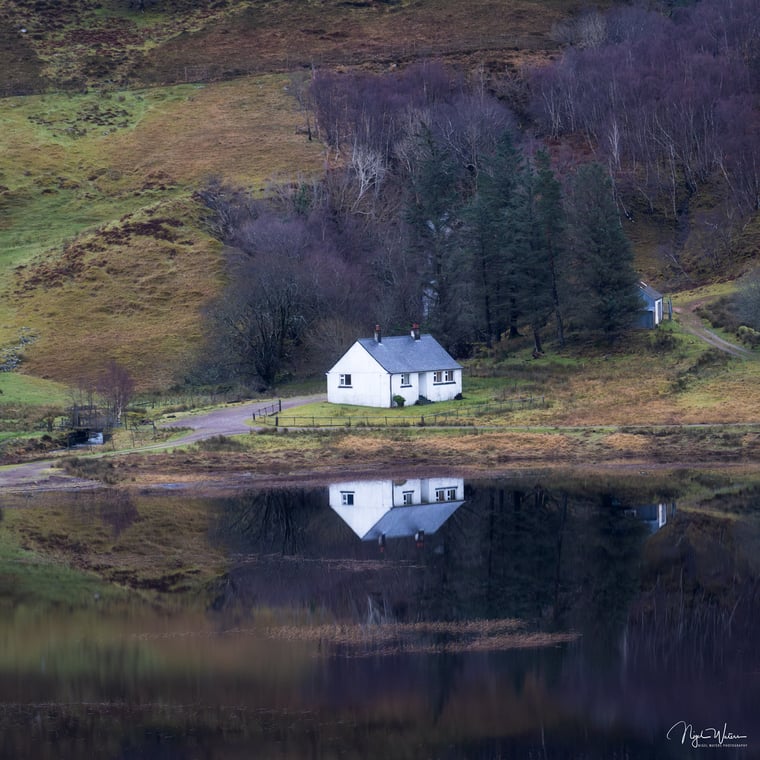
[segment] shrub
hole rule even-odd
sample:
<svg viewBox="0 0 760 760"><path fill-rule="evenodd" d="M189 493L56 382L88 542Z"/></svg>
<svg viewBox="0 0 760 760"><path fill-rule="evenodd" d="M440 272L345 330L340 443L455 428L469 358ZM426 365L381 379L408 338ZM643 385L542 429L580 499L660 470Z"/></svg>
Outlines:
<svg viewBox="0 0 760 760"><path fill-rule="evenodd" d="M674 350L677 345L677 341L675 337L671 332L663 330L657 330L650 336L649 346L651 351L656 354L668 353Z"/></svg>
<svg viewBox="0 0 760 760"><path fill-rule="evenodd" d="M739 325L739 320L736 313L737 305L734 297L730 296L723 296L698 308L696 312L700 317L709 321L712 327L729 330L736 330Z"/></svg>
<svg viewBox="0 0 760 760"><path fill-rule="evenodd" d="M199 441L195 444L199 450L207 452L234 451L241 451L246 449L245 444L240 441L233 439L223 435L217 435L204 440Z"/></svg>
<svg viewBox="0 0 760 760"><path fill-rule="evenodd" d="M760 332L752 328L745 325L740 325L736 332L737 337L743 344L753 348L760 346Z"/></svg>
<svg viewBox="0 0 760 760"><path fill-rule="evenodd" d="M61 468L68 474L77 477L90 480L98 480L107 484L114 484L118 482L122 479L122 473L117 470L112 462L102 458L91 458L69 457L61 461Z"/></svg>
<svg viewBox="0 0 760 760"><path fill-rule="evenodd" d="M397 407L402 408L404 407L406 400L403 396L397 394L393 396L393 401Z"/></svg>

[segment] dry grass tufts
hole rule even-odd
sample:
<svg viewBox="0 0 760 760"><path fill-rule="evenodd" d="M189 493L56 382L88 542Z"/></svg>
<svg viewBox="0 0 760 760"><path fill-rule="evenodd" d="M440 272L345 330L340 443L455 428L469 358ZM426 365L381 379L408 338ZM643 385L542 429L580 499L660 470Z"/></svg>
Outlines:
<svg viewBox="0 0 760 760"><path fill-rule="evenodd" d="M519 620L507 619L503 620L480 620L464 622L422 622L405 624L395 623L372 625L350 624L333 624L310 627L294 626L279 626L266 629L266 635L271 638L281 640L314 641L344 648L343 655L352 657L373 656L388 656L404 653L455 653L482 651L501 651L552 646L577 640L579 634L571 632L565 633L529 632L525 630L526 624Z"/></svg>

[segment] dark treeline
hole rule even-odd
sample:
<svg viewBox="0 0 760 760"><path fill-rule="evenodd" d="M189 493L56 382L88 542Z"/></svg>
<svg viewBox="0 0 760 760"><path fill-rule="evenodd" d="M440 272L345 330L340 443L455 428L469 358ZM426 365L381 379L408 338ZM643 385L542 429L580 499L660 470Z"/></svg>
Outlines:
<svg viewBox="0 0 760 760"><path fill-rule="evenodd" d="M598 661L615 662L622 655L631 675L656 672L660 667L683 673L746 673L745 659L758 632L758 583L753 575L742 572L747 560L742 527L732 531L726 518L670 511L666 526L654 533L648 506L673 502L672 489L629 484L600 490L581 484L546 487L538 484L479 481L465 485L465 502L422 546L410 536L389 539L381 551L376 541L361 541L328 506L325 489L258 491L220 500L212 535L240 558L221 580L213 607L219 611L243 611L257 605L293 605L305 609L328 611L341 621L365 622L376 608L384 611L385 622L456 621L517 618L540 630L574 630L583 634L579 651ZM746 508L757 494L743 491L738 500ZM582 686L573 674L573 688Z"/></svg>
<svg viewBox="0 0 760 760"><path fill-rule="evenodd" d="M339 618L366 618L368 598L379 597L381 607L403 622L520 618L537 628L594 631L596 644L602 636L613 645L626 621L628 608L638 591L641 549L648 529L641 522L626 515L618 500L609 495L540 487L509 487L488 481L465 486L466 501L436 533L419 546L411 536L389 539L382 552L375 541L361 541L329 507L324 489L253 491L219 501L218 519L211 533L244 559L224 577L215 608L246 606L254 601L277 606L287 599L308 608L328 610ZM312 570L316 560L328 566L336 558L348 564L329 573ZM290 558L290 584L282 583L283 558Z"/></svg>
<svg viewBox="0 0 760 760"><path fill-rule="evenodd" d="M532 115L543 134L554 139L581 134L598 157L615 175L619 197L629 214L655 213L672 222L684 237L698 213L698 224L713 231L698 264L703 271L719 272L731 261L731 239L752 214L760 209L760 134L757 101L760 88L760 2L756 0L702 0L690 7L674 9L669 15L635 6L618 7L605 16L592 12L577 21L570 49L553 65L536 70L531 74ZM709 203L694 203L700 192L709 197Z"/></svg>
<svg viewBox="0 0 760 760"><path fill-rule="evenodd" d="M419 322L457 356L466 357L476 344L491 346L502 340L529 334L539 355L547 334L560 344L579 339L613 341L630 327L639 303L631 248L622 230L607 169L592 163L559 180L547 153L533 148L516 128L513 113L499 100L440 65L428 63L384 75L315 73L310 92L317 133L335 158L321 179L272 188L267 199L254 201L248 195L212 181L199 195L212 212L214 231L228 246L229 286L210 313L215 367L247 377L255 376L267 387L289 371L323 371L352 342L381 322L386 333L406 332L411 323Z"/></svg>

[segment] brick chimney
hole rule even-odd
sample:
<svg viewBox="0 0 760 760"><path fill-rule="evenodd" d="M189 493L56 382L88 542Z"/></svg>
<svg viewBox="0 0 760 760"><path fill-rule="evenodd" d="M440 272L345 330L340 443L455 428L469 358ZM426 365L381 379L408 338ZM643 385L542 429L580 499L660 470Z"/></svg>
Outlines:
<svg viewBox="0 0 760 760"><path fill-rule="evenodd" d="M418 323L413 323L411 331L411 337L415 340L420 340L420 327Z"/></svg>
<svg viewBox="0 0 760 760"><path fill-rule="evenodd" d="M375 342L379 344L380 343L382 342L381 328L379 324L375 324L374 336Z"/></svg>

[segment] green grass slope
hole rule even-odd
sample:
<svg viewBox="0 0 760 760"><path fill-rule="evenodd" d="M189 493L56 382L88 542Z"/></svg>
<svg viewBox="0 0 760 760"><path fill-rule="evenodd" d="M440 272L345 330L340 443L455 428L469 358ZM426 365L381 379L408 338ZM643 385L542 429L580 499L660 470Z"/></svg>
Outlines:
<svg viewBox="0 0 760 760"><path fill-rule="evenodd" d="M130 367L141 388L161 388L177 379L200 345L202 308L217 291L222 273L220 246L203 230L202 211L191 196L208 177L215 175L248 187L262 188L268 180L318 171L322 161L321 148L297 132L303 117L286 90L288 78L270 74L207 86L192 85L108 94L60 94L6 99L0 117L0 151L4 155L0 216L0 347L14 345L22 328L35 339L25 350L24 371L77 386L112 358Z"/></svg>
<svg viewBox="0 0 760 760"><path fill-rule="evenodd" d="M22 356L21 372L75 386L89 383L102 365L113 359L129 367L141 389L160 389L178 381L201 347L203 307L222 285L221 249L205 231L193 193L210 176L260 191L268 182L321 172L325 149L304 136L305 116L288 90L289 71L316 63L380 66L431 55L482 62L495 67L556 48L549 35L552 24L581 5L570 0L475 0L465 5L453 0L405 0L346 3L335 0L316 2L220 0L211 4L180 0L149 1L143 14L126 0L9 0L0 6L0 156L0 348Z"/></svg>

